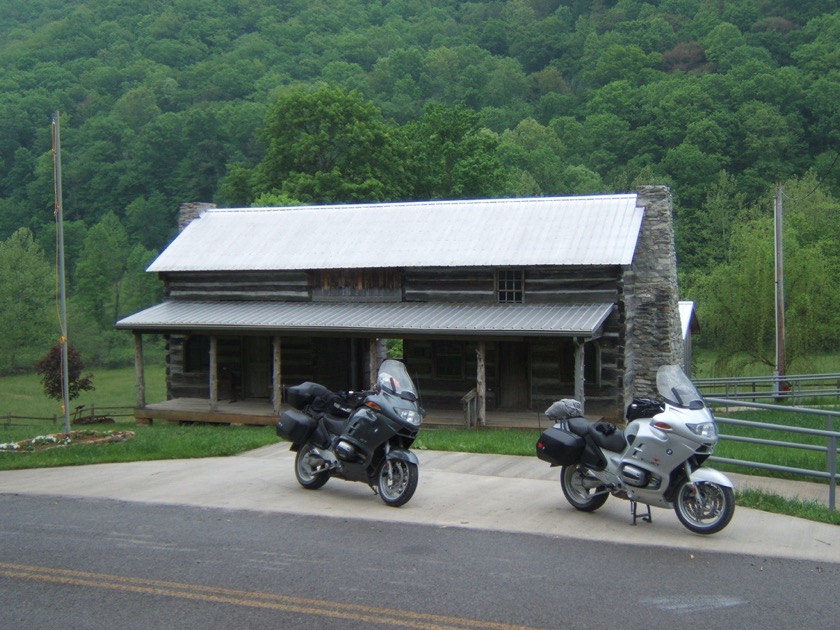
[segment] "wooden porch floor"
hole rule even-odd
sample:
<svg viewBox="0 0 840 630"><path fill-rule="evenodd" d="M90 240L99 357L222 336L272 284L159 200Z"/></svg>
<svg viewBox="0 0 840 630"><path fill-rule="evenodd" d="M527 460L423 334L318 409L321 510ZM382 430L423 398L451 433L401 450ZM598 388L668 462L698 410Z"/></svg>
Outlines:
<svg viewBox="0 0 840 630"><path fill-rule="evenodd" d="M148 404L142 408L136 408L134 413L136 421L140 424L150 424L155 420L170 422L204 422L232 424L275 425L277 418L269 401L246 400L233 402L219 400L214 411L208 399L180 398L163 402ZM542 430L553 424L543 413L532 410L510 411L493 411L486 412L486 426L492 428L527 429ZM427 409L427 414L423 428L465 427L464 412L460 409ZM595 420L603 415L587 408L586 416Z"/></svg>

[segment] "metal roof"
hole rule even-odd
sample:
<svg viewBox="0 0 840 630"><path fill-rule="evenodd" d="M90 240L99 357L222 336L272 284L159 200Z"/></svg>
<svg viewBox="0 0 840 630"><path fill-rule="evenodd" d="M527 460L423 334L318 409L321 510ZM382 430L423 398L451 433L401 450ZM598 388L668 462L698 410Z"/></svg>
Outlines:
<svg viewBox="0 0 840 630"><path fill-rule="evenodd" d="M417 334L462 335L541 335L594 337L599 335L601 326L614 307L612 303L557 305L479 305L406 302L376 303L250 302L167 301L118 321L117 328L139 331L193 331L200 330L220 332L227 330L269 332L337 333L394 336Z"/></svg>
<svg viewBox="0 0 840 630"><path fill-rule="evenodd" d="M210 209L191 222L147 269L152 272L367 268L558 265L628 265L632 262L643 214L635 194L518 199L471 200L270 208Z"/></svg>
<svg viewBox="0 0 840 630"><path fill-rule="evenodd" d="M697 320L695 308L695 302L691 301L679 301L678 305L683 339L687 338L689 331L694 332L699 332L699 324Z"/></svg>

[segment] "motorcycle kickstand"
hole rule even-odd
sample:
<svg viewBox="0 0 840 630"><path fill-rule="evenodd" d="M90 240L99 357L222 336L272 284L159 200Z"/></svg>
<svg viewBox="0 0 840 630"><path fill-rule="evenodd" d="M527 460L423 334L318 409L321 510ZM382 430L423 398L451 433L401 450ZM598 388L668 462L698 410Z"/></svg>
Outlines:
<svg viewBox="0 0 840 630"><path fill-rule="evenodd" d="M635 526L639 517L644 522L652 523L652 515L650 505L646 504L647 509L647 513L641 515L637 513L638 502L631 499L631 505L632 525Z"/></svg>

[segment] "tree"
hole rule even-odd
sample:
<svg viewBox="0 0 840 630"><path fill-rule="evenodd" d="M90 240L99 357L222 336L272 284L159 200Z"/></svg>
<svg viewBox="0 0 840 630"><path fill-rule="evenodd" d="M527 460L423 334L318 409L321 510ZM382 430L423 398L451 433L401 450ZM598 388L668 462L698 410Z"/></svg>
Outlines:
<svg viewBox="0 0 840 630"><path fill-rule="evenodd" d="M563 172L565 165L565 148L553 129L545 127L532 119L525 119L515 129L507 131L502 134L498 152L501 160L506 167L528 172L538 185L538 189L533 193L548 195L572 192L564 187Z"/></svg>
<svg viewBox="0 0 840 630"><path fill-rule="evenodd" d="M122 279L122 286L119 317L125 316L153 305L162 298L163 286L156 274L148 273L145 270L157 256L157 252L146 248L137 243L131 250L126 261L126 269Z"/></svg>
<svg viewBox="0 0 840 630"><path fill-rule="evenodd" d="M703 324L703 339L712 339L721 365L756 364L775 368L775 273L774 222L769 213L752 209L753 218L732 226L732 236L726 262L695 276L696 284L691 289L692 297L697 299L700 320ZM833 352L840 348L840 295L834 282L840 271L840 257L835 252L838 227L834 212L822 213L837 205L819 194L812 204L810 196L803 195L797 199L792 198L785 204L784 223L784 262L786 330L785 372L794 364L816 353ZM793 182L790 189L798 193L806 192L801 183Z"/></svg>
<svg viewBox="0 0 840 630"><path fill-rule="evenodd" d="M54 282L54 274L28 228L21 228L6 241L0 243L0 331L0 355L3 359L2 368L17 368L17 357L40 346L50 337Z"/></svg>
<svg viewBox="0 0 840 630"><path fill-rule="evenodd" d="M60 344L53 346L47 354L36 364L36 372L41 376L41 380L45 394L49 397L58 400L62 400L63 394L62 348ZM68 400L75 400L82 391L94 391L93 374L81 375L85 367L79 352L73 345L67 343L68 381Z"/></svg>
<svg viewBox="0 0 840 630"><path fill-rule="evenodd" d="M84 248L76 269L75 296L82 305L88 314L92 316L102 330L110 330L121 311L120 304L121 296L120 291L128 255L127 236L125 229L114 213L107 213L100 222L91 228L85 240Z"/></svg>
<svg viewBox="0 0 840 630"><path fill-rule="evenodd" d="M406 186L392 128L383 121L379 109L356 92L328 86L322 86L315 89L300 88L292 89L281 95L268 112L263 135L267 148L263 159L254 171L251 189L254 195L265 192L281 192L306 203L321 202L381 201L401 197Z"/></svg>
<svg viewBox="0 0 840 630"><path fill-rule="evenodd" d="M463 106L451 107L430 103L422 119L404 126L406 171L411 174L410 197L416 199L427 199L491 197L497 194L503 179L502 167L496 152L499 140L497 135L482 127L477 113Z"/></svg>

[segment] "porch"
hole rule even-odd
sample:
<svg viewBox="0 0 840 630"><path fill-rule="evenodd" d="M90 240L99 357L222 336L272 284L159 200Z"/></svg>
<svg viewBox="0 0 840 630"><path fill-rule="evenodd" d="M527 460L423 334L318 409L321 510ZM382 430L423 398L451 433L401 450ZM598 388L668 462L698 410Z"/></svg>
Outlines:
<svg viewBox="0 0 840 630"><path fill-rule="evenodd" d="M270 401L246 400L233 402L218 401L211 410L211 403L208 399L192 398L179 398L135 408L134 415L138 424L150 425L155 420L167 422L193 422L274 426L277 416ZM485 425L488 428L523 429L541 430L551 425L544 413L532 410L510 411L487 410ZM423 428L463 428L467 427L464 410L444 409L428 409ZM593 408L587 407L587 418L600 419L604 415Z"/></svg>

